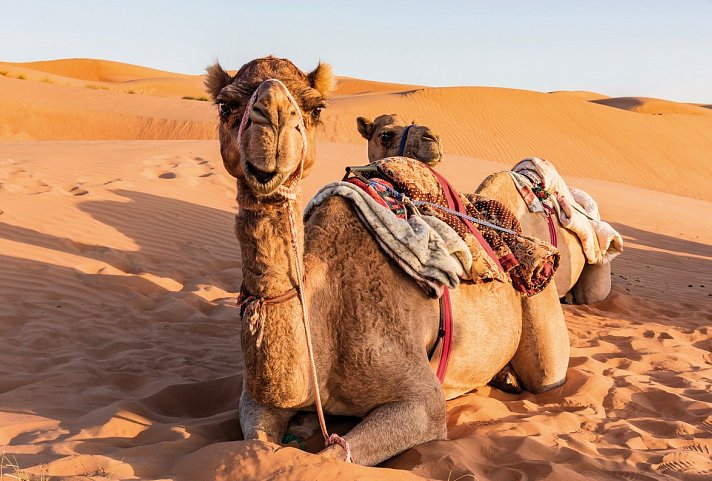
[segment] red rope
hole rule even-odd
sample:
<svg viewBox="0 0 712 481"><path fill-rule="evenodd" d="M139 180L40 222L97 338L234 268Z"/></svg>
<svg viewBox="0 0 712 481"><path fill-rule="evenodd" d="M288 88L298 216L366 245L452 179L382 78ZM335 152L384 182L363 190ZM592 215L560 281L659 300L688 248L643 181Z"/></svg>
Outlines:
<svg viewBox="0 0 712 481"><path fill-rule="evenodd" d="M297 241L298 235L296 228L296 217L294 204L298 198L299 184L303 171L303 166L307 151L307 136L301 109L287 87L280 81L276 79L268 79L263 82L275 82L279 84L285 89L288 99L299 115L299 130L303 140L300 165L291 178L275 191L283 196L287 202L292 247L295 259L295 268L298 286L296 290L297 297L300 301L307 345L308 355L313 383L315 399L315 404L322 433L327 447L338 443L345 451L345 461L351 464L352 460L350 447L347 441L335 433L328 435L322 404L312 342L308 308L306 304L303 270L303 257ZM253 94L244 112L238 132L238 145L247 126L249 114L257 98L258 87Z"/></svg>
<svg viewBox="0 0 712 481"><path fill-rule="evenodd" d="M451 302L448 288L444 286L442 295L443 299L442 307L443 309L444 323L443 328L444 332L443 345L436 374L442 385L444 381L448 365L451 352L452 340L452 328L453 322Z"/></svg>
<svg viewBox="0 0 712 481"><path fill-rule="evenodd" d="M555 212L553 208L547 204L542 203L545 213L547 219L551 243L555 247L557 247L558 241L554 223L553 216Z"/></svg>

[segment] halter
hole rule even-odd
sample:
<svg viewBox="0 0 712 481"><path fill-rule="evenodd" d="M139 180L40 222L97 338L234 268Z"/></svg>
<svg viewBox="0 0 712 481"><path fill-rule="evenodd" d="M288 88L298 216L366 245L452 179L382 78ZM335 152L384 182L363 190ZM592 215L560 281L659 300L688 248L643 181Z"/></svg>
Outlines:
<svg viewBox="0 0 712 481"><path fill-rule="evenodd" d="M297 279L296 296L299 300L302 310L302 318L304 326L311 372L314 388L315 403L321 430L327 447L337 443L345 450L345 462L352 462L350 446L347 441L335 433L329 435L325 422L321 399L311 334L309 315L305 297L303 256L299 248L296 222L295 203L299 193L302 174L307 151L307 138L303 115L300 107L285 84L277 79L266 79L255 90L248 103L243 114L238 132L237 143L241 146L242 137L249 123L249 115L256 101L259 89L265 82L275 82L283 87L291 104L298 114L298 129L302 136L302 150L299 165L292 176L274 191L280 194L288 204L288 214L290 229L292 250L295 258L295 272ZM248 318L250 330L254 332L258 329L261 334L265 315L261 307L265 304L283 302L295 298L291 290L274 298L260 300L256 297L247 295L241 305L241 312L243 306L250 307L249 303L255 305L248 310L251 314ZM261 343L261 338L258 333L257 343Z"/></svg>
<svg viewBox="0 0 712 481"><path fill-rule="evenodd" d="M238 146L241 146L242 137L250 122L250 114L257 99L259 88L267 82L275 82L283 87L291 104L298 114L298 128L302 137L302 148L299 166L292 176L275 190L275 193L282 195L287 200L295 200L299 190L299 185L303 172L304 163L307 153L307 140L305 124L301 109L289 90L284 83L277 79L266 79L256 88L249 101L243 113L238 132L237 139Z"/></svg>
<svg viewBox="0 0 712 481"><path fill-rule="evenodd" d="M405 147L409 131L415 124L411 124L407 126L406 126L400 141L399 148L397 155L398 156L402 156L404 155Z"/></svg>

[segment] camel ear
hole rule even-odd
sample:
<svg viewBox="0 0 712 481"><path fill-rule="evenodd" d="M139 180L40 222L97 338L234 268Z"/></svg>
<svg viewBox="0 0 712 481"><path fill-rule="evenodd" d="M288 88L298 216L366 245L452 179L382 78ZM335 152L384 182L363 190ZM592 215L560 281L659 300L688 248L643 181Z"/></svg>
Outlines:
<svg viewBox="0 0 712 481"><path fill-rule="evenodd" d="M336 80L333 74L331 65L329 64L320 62L318 66L315 70L308 74L308 79L311 86L321 93L322 97L327 98L332 94L336 87Z"/></svg>
<svg viewBox="0 0 712 481"><path fill-rule="evenodd" d="M365 140L370 140L374 130L374 123L370 121L364 117L357 117L357 127L359 132Z"/></svg>
<svg viewBox="0 0 712 481"><path fill-rule="evenodd" d="M212 97L215 100L223 88L231 82L232 78L220 65L217 61L215 63L207 68L207 75L204 83L206 90Z"/></svg>

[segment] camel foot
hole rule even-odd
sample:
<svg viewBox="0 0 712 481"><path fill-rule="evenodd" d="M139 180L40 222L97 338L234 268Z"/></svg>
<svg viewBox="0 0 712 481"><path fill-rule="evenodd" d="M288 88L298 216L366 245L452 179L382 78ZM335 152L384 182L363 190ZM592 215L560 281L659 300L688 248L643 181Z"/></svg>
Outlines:
<svg viewBox="0 0 712 481"><path fill-rule="evenodd" d="M346 452L340 445L334 444L322 450L318 454L321 459L328 460L332 460L345 461Z"/></svg>

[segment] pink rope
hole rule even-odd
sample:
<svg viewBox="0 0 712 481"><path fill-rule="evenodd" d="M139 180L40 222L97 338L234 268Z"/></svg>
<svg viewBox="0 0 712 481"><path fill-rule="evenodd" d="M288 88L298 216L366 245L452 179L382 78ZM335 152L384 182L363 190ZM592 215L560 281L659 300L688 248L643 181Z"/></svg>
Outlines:
<svg viewBox="0 0 712 481"><path fill-rule="evenodd" d="M326 442L327 447L331 445L336 444L340 445L345 451L345 462L352 463L353 461L352 459L350 446L348 442L336 433L332 433Z"/></svg>
<svg viewBox="0 0 712 481"><path fill-rule="evenodd" d="M336 444L340 445L345 451L345 461L351 464L352 460L350 445L345 439L335 433L329 435L325 421L320 392L311 334L309 311L306 304L303 270L303 256L299 249L296 221L296 210L294 204L298 197L300 182L303 172L304 161L307 153L307 141L306 130L301 109L289 90L282 82L276 79L267 79L262 83L270 81L278 83L283 87L291 104L299 115L299 123L298 127L303 140L300 164L291 179L275 190L287 200L291 239L291 244L295 259L295 272L297 279L297 292L301 307L307 345L311 374L313 380L315 401L320 426L326 447ZM253 94L243 114L238 132L238 145L247 126L248 119L257 97L258 87Z"/></svg>

